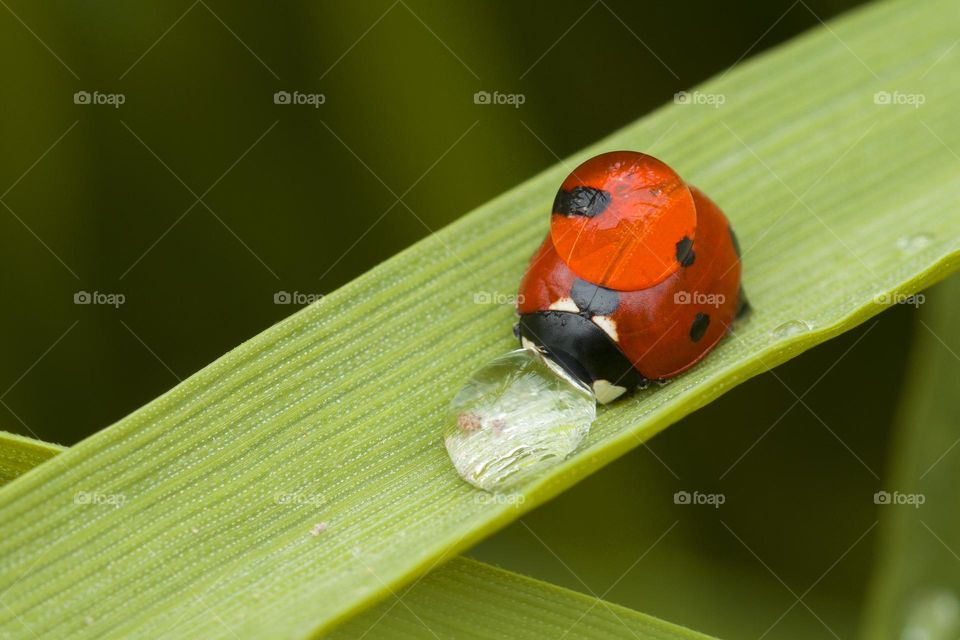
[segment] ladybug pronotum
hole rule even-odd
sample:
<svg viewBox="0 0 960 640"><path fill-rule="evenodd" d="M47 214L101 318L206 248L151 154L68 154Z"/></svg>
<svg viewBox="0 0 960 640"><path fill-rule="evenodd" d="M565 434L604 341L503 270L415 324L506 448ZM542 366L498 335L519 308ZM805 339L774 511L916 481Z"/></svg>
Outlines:
<svg viewBox="0 0 960 640"><path fill-rule="evenodd" d="M531 260L519 287L517 333L524 347L536 349L592 389L599 403L607 403L654 380L665 381L696 365L730 330L734 321L750 309L740 284L741 268L738 244L729 222L718 206L655 157L627 150L597 155L576 168L563 182L554 201L549 233Z"/></svg>

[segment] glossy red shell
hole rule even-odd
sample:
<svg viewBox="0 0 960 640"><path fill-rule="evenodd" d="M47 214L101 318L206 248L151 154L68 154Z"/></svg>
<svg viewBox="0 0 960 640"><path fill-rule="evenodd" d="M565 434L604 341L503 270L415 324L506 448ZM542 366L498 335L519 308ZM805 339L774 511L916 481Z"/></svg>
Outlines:
<svg viewBox="0 0 960 640"><path fill-rule="evenodd" d="M598 155L579 165L562 183L553 207L550 233L555 249L573 272L586 281L608 288L624 291L642 289L657 285L680 268L678 260L678 245L688 246L695 238L697 215L692 195L682 178L663 162L649 155L630 151L617 151Z"/></svg>
<svg viewBox="0 0 960 640"><path fill-rule="evenodd" d="M695 188L689 187L696 211L697 233L689 266L681 266L655 286L632 291L617 291L619 300L615 309L604 318L592 318L609 334L615 332L615 342L637 370L648 379L663 379L676 376L702 359L729 330L735 318L739 304L741 266L732 232L725 216L716 204ZM578 276L559 255L552 238L550 233L532 259L519 287L518 310L522 315L553 309L570 310L572 288Z"/></svg>

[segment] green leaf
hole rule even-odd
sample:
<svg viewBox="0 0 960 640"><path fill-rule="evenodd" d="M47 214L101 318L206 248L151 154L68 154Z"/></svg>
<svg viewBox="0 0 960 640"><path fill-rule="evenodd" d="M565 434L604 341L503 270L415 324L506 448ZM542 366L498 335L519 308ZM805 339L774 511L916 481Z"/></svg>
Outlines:
<svg viewBox="0 0 960 640"><path fill-rule="evenodd" d="M630 638L636 640L705 640L709 637L608 602L461 557L428 574L408 589L399 591L383 602L337 628L328 638L332 640L367 637L376 638L508 638L538 640L542 638L581 638L589 640L605 638Z"/></svg>
<svg viewBox="0 0 960 640"><path fill-rule="evenodd" d="M329 638L362 637L374 632L374 637L435 637L438 633L451 637L466 635L479 638L540 638L547 633L593 639L631 637L640 640L705 640L709 637L600 599L594 598L459 556L396 595L338 628ZM66 447L0 431L0 484L4 484L63 451Z"/></svg>
<svg viewBox="0 0 960 640"><path fill-rule="evenodd" d="M709 637L600 599L594 598L459 556L396 595L338 628L329 638L361 637L375 631L375 636L433 637L437 634L486 638L542 638L544 633L572 634L579 638L614 638L627 637L656 640L705 640ZM4 484L65 450L63 446L0 431L0 484Z"/></svg>
<svg viewBox="0 0 960 640"><path fill-rule="evenodd" d="M864 638L878 639L923 638L930 640L953 640L960 635L960 521L957 517L957 488L960 484L960 380L960 338L956 330L960 309L960 279L954 277L933 291L922 311L909 375L904 391L893 444L892 470L879 501L890 503L878 505L882 523L877 566L864 619Z"/></svg>
<svg viewBox="0 0 960 640"><path fill-rule="evenodd" d="M0 485L3 485L18 477L66 449L60 445L52 444L6 432L0 431Z"/></svg>
<svg viewBox="0 0 960 640"><path fill-rule="evenodd" d="M917 292L957 267L960 244L960 163L949 147L960 148L960 56L950 50L956 39L951 1L877 3L759 57L699 89L726 97L723 106L676 104L665 107L506 194L241 346L140 410L0 490L0 631L84 637L177 635L303 637L327 630L557 493L723 392L882 311L877 294ZM440 440L445 405L472 370L513 346L511 308L474 303L477 292L512 293L531 253L546 232L549 203L572 163L617 147L653 151L714 198L732 219L744 247L745 283L756 313L700 365L665 388L651 390L603 410L580 451L509 502L494 501L455 476ZM925 95L923 106L873 104L879 90ZM77 505L78 491L97 498Z"/></svg>

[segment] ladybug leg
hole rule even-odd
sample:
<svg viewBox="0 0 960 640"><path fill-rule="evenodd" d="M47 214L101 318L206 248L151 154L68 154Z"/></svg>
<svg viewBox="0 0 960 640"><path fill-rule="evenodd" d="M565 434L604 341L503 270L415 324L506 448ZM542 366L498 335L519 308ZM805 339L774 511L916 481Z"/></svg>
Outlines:
<svg viewBox="0 0 960 640"><path fill-rule="evenodd" d="M738 292L737 306L733 322L729 323L726 327L726 333L728 334L733 332L737 321L741 321L749 317L752 311L752 307L747 299L744 291L742 285L741 285Z"/></svg>
<svg viewBox="0 0 960 640"><path fill-rule="evenodd" d="M738 292L737 310L735 315L735 319L740 320L747 316L751 311L751 307L746 297L743 287L741 285Z"/></svg>
<svg viewBox="0 0 960 640"><path fill-rule="evenodd" d="M751 307L746 297L742 284L739 286L737 308L735 318L737 320L744 318L750 313ZM736 235L732 227L728 223L728 231L737 259L741 260L741 249Z"/></svg>

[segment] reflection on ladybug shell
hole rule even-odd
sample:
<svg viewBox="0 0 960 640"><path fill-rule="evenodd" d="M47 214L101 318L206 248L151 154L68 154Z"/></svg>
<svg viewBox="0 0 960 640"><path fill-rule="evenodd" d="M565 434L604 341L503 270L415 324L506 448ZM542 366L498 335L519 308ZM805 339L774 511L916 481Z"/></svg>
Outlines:
<svg viewBox="0 0 960 640"><path fill-rule="evenodd" d="M578 276L561 257L549 235L535 254L521 282L518 299L521 341L539 346L574 374L593 388L600 402L608 402L636 386L643 386L647 380L662 380L678 375L701 360L728 331L737 315L746 304L740 289L741 266L733 232L721 210L700 191L689 188L696 208L697 239L688 246L686 258L678 269L655 286L633 291L620 291L595 285Z"/></svg>
<svg viewBox="0 0 960 640"><path fill-rule="evenodd" d="M629 151L616 151L595 156L574 169L561 185L553 205L550 235L557 252L575 274L584 280L612 289L630 291L654 286L678 271L694 239L697 226L697 213L691 192L680 176L664 163L646 154Z"/></svg>

